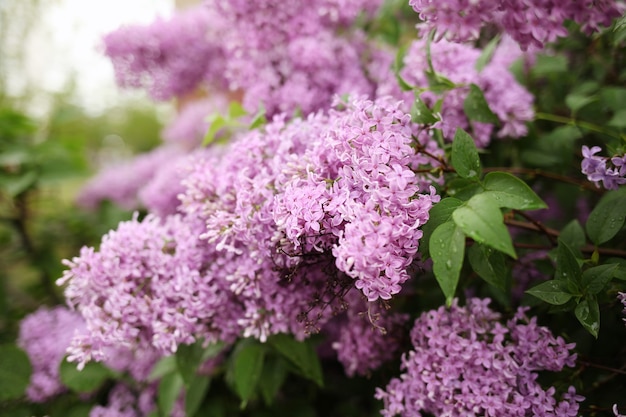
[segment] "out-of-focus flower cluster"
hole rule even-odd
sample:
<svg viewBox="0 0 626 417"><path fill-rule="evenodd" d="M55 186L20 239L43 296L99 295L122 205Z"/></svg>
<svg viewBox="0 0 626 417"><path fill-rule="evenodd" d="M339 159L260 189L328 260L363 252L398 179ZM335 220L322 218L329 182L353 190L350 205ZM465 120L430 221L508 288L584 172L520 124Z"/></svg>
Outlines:
<svg viewBox="0 0 626 417"><path fill-rule="evenodd" d="M150 191L152 181L162 181L156 179L164 175L169 178L175 176L177 161L187 153L181 147L174 145L160 147L131 159L104 167L101 171L84 185L77 199L79 205L86 208L95 209L102 201L110 201L125 209L132 210L143 204L152 207L153 197ZM174 196L183 189L178 186L166 191L168 196ZM163 195L160 199L164 199Z"/></svg>
<svg viewBox="0 0 626 417"><path fill-rule="evenodd" d="M243 106L254 114L262 105L269 114L299 110L306 114L321 108L328 108L332 95L347 93L372 95L376 83L368 77L368 66L374 64L367 58L375 47L367 41L363 32L347 29L359 15L373 15L380 5L381 0L357 0L345 1L329 0L277 2L272 0L257 1L254 7L243 1L207 0L200 6L174 16L169 20L160 20L149 26L128 26L111 33L104 39L106 53L113 61L119 85L131 87L146 87L155 99L166 99L188 93L202 84L210 85L211 90L243 91Z"/></svg>
<svg viewBox="0 0 626 417"><path fill-rule="evenodd" d="M455 299L450 308L443 307L424 313L417 319L411 332L412 350L403 356L402 363L403 374L391 380L385 390L379 389L376 396L384 402L383 416L419 416L423 413L452 416L521 416L525 415L544 416L578 416L578 403L585 398L577 395L572 386L559 402L555 397L555 387L543 389L537 380L539 371L561 371L565 366L574 367L576 356L569 351L574 347L559 337L554 337L549 329L538 325L535 318L528 318L523 307L503 326L500 321L501 316L488 307L490 299L468 299L467 306L459 307Z"/></svg>
<svg viewBox="0 0 626 417"><path fill-rule="evenodd" d="M572 20L583 26L583 30L589 32L598 30L602 26L606 27L611 25L613 19L620 16L624 8L624 2L617 0L562 0L558 1L526 0L410 0L409 3L424 22L425 32L435 28L440 36L458 42L477 39L483 26L494 25L512 37L523 49L532 48L543 48L545 44L567 35L567 31L563 24L567 20Z"/></svg>
<svg viewBox="0 0 626 417"><path fill-rule="evenodd" d="M46 402L67 389L60 380L59 367L73 339L84 337L88 332L86 319L80 314L65 307L59 306L50 309L42 308L29 315L21 322L18 343L27 353L33 368L31 379L27 391L28 399L34 402ZM145 349L128 348L124 343L107 348L105 365L110 368L121 373L128 373L135 381L146 381L154 365L161 356L157 351L151 348Z"/></svg>
<svg viewBox="0 0 626 417"><path fill-rule="evenodd" d="M427 45L427 40L418 40L413 42L404 58L404 67L399 73L405 81L416 88L427 90L419 95L429 108L435 108L438 102L442 100L440 115L442 121L435 126L441 129L445 138L451 141L457 128L471 131L478 147L484 147L488 145L494 132L494 125L490 123L482 123L469 120L464 110L464 102L468 94L470 84L475 84L480 87L490 108L501 122L501 127L497 133L498 137L509 137L516 138L524 136L527 132L526 123L534 119L533 96L525 88L516 81L509 68L512 62L523 56L522 52L509 38L505 38L500 43L491 59L480 72L475 66L481 53L480 49L467 45L452 43L444 40ZM429 78L427 74L430 69L430 63L436 73L452 81L458 87L442 92L429 91ZM402 94L393 79L379 86L379 94L389 92L404 99L406 103L411 103L412 92ZM430 47L430 58L427 52Z"/></svg>

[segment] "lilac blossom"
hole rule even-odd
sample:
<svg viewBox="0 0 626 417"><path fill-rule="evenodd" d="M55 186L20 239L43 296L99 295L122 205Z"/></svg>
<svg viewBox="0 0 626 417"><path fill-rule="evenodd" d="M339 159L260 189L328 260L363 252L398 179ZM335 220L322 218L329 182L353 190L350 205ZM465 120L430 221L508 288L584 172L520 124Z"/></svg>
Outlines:
<svg viewBox="0 0 626 417"><path fill-rule="evenodd" d="M583 144L582 149L583 159L581 163L581 172L586 175L588 180L595 183L598 188L602 182L603 187L608 190L615 190L621 185L626 184L626 155L609 158L595 155L603 150L598 146L588 147Z"/></svg>
<svg viewBox="0 0 626 417"><path fill-rule="evenodd" d="M411 149L409 116L398 109L398 104L385 100L374 103L366 100L355 100L343 111L311 115L304 120L296 119L287 124L279 117L265 128L265 132L255 131L242 135L218 156L201 161L184 182L187 187L182 206L186 213L206 218L206 231L203 236L220 251L231 252L240 265L227 279L238 296L245 299L248 312L241 322L246 328L245 333L262 339L273 333L289 330L302 336L302 325L296 321L312 295L335 297L328 293L330 284L336 281L338 288L349 288L350 279L356 280L355 284L371 301L396 294L407 277L406 268L412 261L421 232L418 227L427 220L430 207L437 198L408 167L428 160ZM370 249L362 250L361 237L376 241ZM308 284L300 292L295 291L304 275ZM336 265L337 271L324 272L330 262ZM375 256L370 256L373 246L380 249ZM316 317L311 310L307 317Z"/></svg>
<svg viewBox="0 0 626 417"><path fill-rule="evenodd" d="M284 194L276 199L275 219L284 230L295 250L320 251L331 247L338 268L356 281L355 286L362 290L368 300L389 299L400 291L401 286L409 277L405 269L413 262L421 232L418 228L428 220L428 212L432 204L439 200L432 188L425 194L419 194L429 189L422 183L410 167L430 162L428 158L416 153L412 147L410 116L400 110L400 103L387 100L372 101L357 101L348 104L348 112L330 114L335 117L330 124L330 130L301 157L298 165L292 163ZM311 237L301 245L301 238Z"/></svg>
<svg viewBox="0 0 626 417"><path fill-rule="evenodd" d="M141 206L139 195L142 188L167 167L176 165L177 160L187 153L181 148L174 145L166 145L135 157L129 160L104 167L97 175L89 180L82 188L77 198L77 205L90 209L95 209L103 201L111 201L123 208L129 210L135 209Z"/></svg>
<svg viewBox="0 0 626 417"><path fill-rule="evenodd" d="M164 141L178 144L187 149L194 149L200 145L210 126L209 116L216 114L224 114L228 108L228 101L226 97L220 94L212 93L209 97L185 104L178 112L177 116L165 129L162 134Z"/></svg>
<svg viewBox="0 0 626 417"><path fill-rule="evenodd" d="M79 257L65 263L69 268L58 283L66 284L65 293L68 303L82 314L87 324L87 334L75 336L69 348L69 360L78 362L80 367L89 360L106 361L110 356L111 348L122 345L134 349L156 350L163 355L175 352L179 343L189 344L201 339L209 343L218 340L228 341L236 337L238 330L235 322L241 308L233 300L221 281L214 279L214 273L223 267L197 237L193 221L185 221L179 216L172 216L162 221L157 217L150 215L140 223L137 219L121 223L117 229L104 236L99 251L84 246Z"/></svg>
<svg viewBox="0 0 626 417"><path fill-rule="evenodd" d="M482 28L487 25L494 25L514 39L523 49L532 48L543 48L545 44L567 35L564 25L565 20L575 20L588 33L610 25L613 19L619 17L624 9L624 3L619 0L565 0L547 2L543 0L483 0L479 1L465 0L410 0L409 3L423 21L422 33L435 29L440 37L444 37L456 42L461 42L477 39Z"/></svg>
<svg viewBox="0 0 626 417"><path fill-rule="evenodd" d="M87 332L87 324L85 320L78 312L70 310L62 305L50 309L42 308L27 316L21 323L18 343L27 353L33 367L33 372L27 392L28 399L34 402L44 402L51 399L66 390L60 379L59 372L59 367L73 339L83 337ZM160 356L154 349L134 350L122 345L109 347L107 354L106 366L121 373L127 373L137 381L145 381Z"/></svg>
<svg viewBox="0 0 626 417"><path fill-rule="evenodd" d="M577 395L573 386L557 400L555 387L544 389L537 380L539 371L560 371L564 366L574 367L576 355L569 352L575 344L568 344L560 337L554 337L550 330L537 324L536 318L529 318L526 314L527 308L519 308L513 318L502 324L500 315L488 307L490 299L469 299L466 307L460 307L455 299L449 308L443 307L423 313L415 322L411 335L413 350L403 355L401 367L404 371L399 378L393 378L384 390L378 389L375 397L384 401L383 415L389 417L397 415L406 416L419 416L423 413L452 416L521 416L525 415L544 416L578 416L579 403L585 398Z"/></svg>
<svg viewBox="0 0 626 417"><path fill-rule="evenodd" d="M180 203L179 195L186 189L183 186L182 182L189 172L191 168L192 162L196 156L207 152L205 148L200 148L194 152L174 158L157 170L152 178L146 182L138 192L137 198L148 211L160 217L164 217L177 213Z"/></svg>
<svg viewBox="0 0 626 417"><path fill-rule="evenodd" d="M219 25L220 19L211 8L201 5L179 13L168 19L159 19L147 26L136 25L124 26L104 37L104 52L112 61L118 84L123 87L145 87L155 100L165 100L191 92L201 83L208 80L218 88L225 84L223 77L225 61L224 52L218 42L221 30Z"/></svg>
<svg viewBox="0 0 626 417"><path fill-rule="evenodd" d="M91 409L88 417L139 417L142 415L136 407L136 397L132 390L125 385L120 383L115 386L110 392L108 398L108 402L106 406L98 405Z"/></svg>
<svg viewBox="0 0 626 417"><path fill-rule="evenodd" d="M17 344L25 350L31 362L33 371L29 385L26 392L27 397L34 402L43 402L63 392L65 388L59 378L59 366L72 339L75 334L83 332L85 328L85 321L79 314L61 306L50 309L42 308L22 319Z"/></svg>
<svg viewBox="0 0 626 417"><path fill-rule="evenodd" d="M363 33L350 27L359 15L372 17L382 2L381 0L326 0L281 2L274 0L257 1L254 8L244 1L208 0L199 7L174 16L168 21L160 20L147 27L134 26L121 28L105 37L106 53L113 61L119 84L124 87L146 87L155 99L166 99L184 94L204 86L213 91L241 92L243 105L251 113L256 113L262 106L270 116L279 113L300 111L305 114L328 107L333 94L373 94L376 82L368 77L367 68L377 47L366 39Z"/></svg>
<svg viewBox="0 0 626 417"><path fill-rule="evenodd" d="M534 98L524 87L517 82L508 68L512 61L523 55L516 45L504 38L497 48L491 61L480 72L476 68L476 63L481 53L480 50L467 45L457 44L443 40L430 45L432 66L436 73L447 78L458 86L442 93L429 91L429 81L427 75L429 67L425 40L413 41L404 59L404 66L400 73L404 80L416 88L426 89L419 97L432 109L438 101L442 100L440 115L441 121L435 126L441 129L445 138L451 141L457 128L462 128L472 132L472 136L480 148L488 145L494 132L499 138L518 138L527 134L526 123L534 118L533 104ZM468 85L473 83L480 87L490 108L501 122L501 127L496 133L493 124L470 121L465 114L463 105L469 91ZM411 103L412 93L401 93L398 87L388 86L389 82L395 83L395 80L388 80L379 86L379 91L395 92L396 97L404 99L406 103Z"/></svg>
<svg viewBox="0 0 626 417"><path fill-rule="evenodd" d="M153 383L146 386L136 387L132 387L124 383L119 383L111 389L108 395L107 403L104 405L98 405L92 408L88 417L141 417L150 415L156 412L157 408L157 383ZM168 417L185 417L185 396L181 393L176 400Z"/></svg>
<svg viewBox="0 0 626 417"><path fill-rule="evenodd" d="M389 311L380 303L366 303L361 293L356 290L351 290L346 296L347 303L346 312L327 325L327 328L332 326L332 332L335 336L331 346L336 352L338 360L343 364L346 375L351 377L355 375L366 375L379 368L384 363L394 358L400 348L405 329L404 325L408 320L408 315Z"/></svg>

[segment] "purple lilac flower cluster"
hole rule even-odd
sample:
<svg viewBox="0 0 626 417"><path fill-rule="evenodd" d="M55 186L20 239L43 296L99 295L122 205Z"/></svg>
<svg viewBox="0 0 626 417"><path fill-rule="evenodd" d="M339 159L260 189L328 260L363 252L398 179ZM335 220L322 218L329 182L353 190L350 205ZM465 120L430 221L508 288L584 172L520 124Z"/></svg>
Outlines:
<svg viewBox="0 0 626 417"><path fill-rule="evenodd" d="M94 209L103 201L110 201L128 210L136 209L146 202L142 200L142 190L150 185L152 180L162 175L162 170L176 170L177 163L184 158L186 151L175 145L164 145L134 158L123 162L104 167L99 173L88 181L82 188L77 198L77 204L85 208ZM183 189L179 186L169 189L168 195L175 195ZM152 203L150 192L148 191L148 206ZM173 175L167 174L168 179Z"/></svg>
<svg viewBox="0 0 626 417"><path fill-rule="evenodd" d="M27 316L21 323L18 343L27 353L34 370L26 393L30 401L37 402L44 402L66 390L59 377L59 366L66 353L73 339L82 337L88 332L86 320L80 313L58 306L50 309L42 308ZM135 350L122 345L118 345L108 349L107 354L106 366L121 373L127 372L135 381L145 381L160 355L153 349Z"/></svg>
<svg viewBox="0 0 626 417"><path fill-rule="evenodd" d="M403 374L398 378L392 379L385 390L377 389L376 397L384 401L383 415L389 417L397 415L406 416L420 416L424 413L451 416L521 416L525 415L562 417L578 415L579 404L584 398L576 394L572 386L559 402L555 397L556 391L554 386L544 390L537 380L539 371L560 371L564 366L574 367L576 356L570 352L574 344L566 344L562 338L553 336L549 329L538 325L535 318L528 318L523 307L504 326L500 322L500 315L489 308L490 299L469 299L466 307L459 307L456 299L449 308L444 307L424 313L416 320L411 335L413 349L402 357Z"/></svg>
<svg viewBox="0 0 626 417"><path fill-rule="evenodd" d="M598 156L597 153L602 151L601 147L597 146L589 147L582 145L582 151L583 159L581 163L581 172L587 176L588 180L594 182L598 188L601 182L606 190L615 190L621 185L626 184L626 155L616 156L609 158Z"/></svg>
<svg viewBox="0 0 626 417"><path fill-rule="evenodd" d="M289 164L284 192L276 198L274 217L295 251L320 251L331 247L338 268L356 281L355 286L362 290L368 300L389 299L400 291L401 285L409 278L406 269L413 261L422 231L418 228L428 220L428 213L433 203L439 200L433 189L422 183L411 168L432 161L412 149L412 126L409 115L400 110L400 102L380 99L376 103L366 100L357 100L348 104L348 112L331 112L330 129L318 138L299 159ZM418 194L428 189L428 194Z"/></svg>
<svg viewBox="0 0 626 417"><path fill-rule="evenodd" d="M442 121L435 126L441 129L445 138L451 141L457 128L462 128L471 131L478 147L484 147L489 144L494 128L494 124L469 121L464 110L464 102L469 90L468 86L473 83L480 87L491 110L496 114L502 125L496 135L501 138L507 137L516 138L524 136L527 132L526 123L534 118L533 102L535 97L518 83L508 68L513 61L522 56L522 52L508 37L501 41L490 62L480 72L476 68L476 62L481 54L480 50L467 45L453 43L443 40L430 45L432 66L434 71L455 83L457 87L443 93L428 91L421 93L420 97L430 108L434 108L438 101L442 100L440 115ZM415 87L428 90L429 82L427 75L429 68L426 40L418 40L413 42L404 58L404 66L400 73L404 80ZM398 87L390 87L386 82L379 87L379 93L390 92L411 104L411 93L401 93ZM396 80L389 80L394 84Z"/></svg>
<svg viewBox="0 0 626 417"><path fill-rule="evenodd" d="M373 15L383 1L377 0L326 0L278 2L274 0L260 0L251 9L247 1L214 0L215 7L230 29L227 37L223 42L228 60L226 76L231 90L244 90L243 104L245 108L254 113L261 103L270 115L279 112L293 112L296 108L306 114L321 108L328 108L331 97L335 94L354 93L371 94L374 88L365 71L366 58L371 48L359 30L347 30L361 12L366 15Z"/></svg>
<svg viewBox="0 0 626 417"><path fill-rule="evenodd" d="M215 340L229 341L239 336L252 336L263 341L273 334L290 333L301 339L319 329L335 315L347 309L348 317L355 317L360 311L379 311L367 304L397 294L409 276L406 270L413 261L421 234L420 228L428 219L428 212L438 197L410 168L429 160L412 149L410 116L399 110L399 103L389 99L373 101L359 99L342 104L346 109L315 114L286 123L280 116L262 129L242 134L225 147L216 147L191 155L179 214L161 219L151 214L140 223L136 218L122 224L103 238L99 251L84 247L78 257L66 263L70 268L58 283L66 284L65 297L87 320L88 333L74 339L70 351L73 361L106 360L106 349L119 344L138 349L155 349L164 354L174 352L179 344ZM392 327L400 320L392 317L380 319ZM354 365L354 372L362 372L362 365ZM350 289L358 293L347 299Z"/></svg>
<svg viewBox="0 0 626 417"><path fill-rule="evenodd" d="M119 84L125 87L147 87L155 99L166 99L189 92L203 83L210 85L210 90L243 91L243 105L252 114L262 106L271 115L281 112L292 112L298 109L305 114L328 106L332 95L348 93L372 95L375 82L368 77L369 54L375 49L358 30L346 30L361 13L372 16L379 6L382 0L327 0L278 2L271 0L258 1L252 9L247 1L206 0L202 6L175 16L168 21L160 20L147 27L124 27L104 38L107 54L113 61Z"/></svg>
<svg viewBox="0 0 626 417"><path fill-rule="evenodd" d="M215 41L219 38L221 18L209 7L199 6L180 13L169 19L160 19L147 26L136 25L124 26L104 37L104 52L112 60L118 84L123 87L145 88L155 100L165 100L191 92L202 82L208 79L218 87L225 87L223 51Z"/></svg>
<svg viewBox="0 0 626 417"><path fill-rule="evenodd" d="M90 360L108 360L111 347L124 346L134 349L156 350L163 355L175 352L179 344L203 340L207 342L232 340L239 333L234 320L241 308L235 303L221 281L212 278L221 267L210 250L198 238L193 222L185 221L179 216L171 216L163 220L151 215L141 222L136 219L121 223L117 229L104 236L99 251L86 247L81 250L80 256L65 263L69 268L58 282L67 285L64 292L70 305L79 311L87 322L87 332L74 338L69 349L70 359L81 365Z"/></svg>
<svg viewBox="0 0 626 417"><path fill-rule="evenodd" d="M165 129L162 133L163 138L166 142L175 143L180 145L187 149L195 149L201 144L204 137L210 126L209 116L216 114L224 114L228 108L228 99L222 94L212 93L209 97L185 104L178 112L177 116Z"/></svg>
<svg viewBox="0 0 626 417"><path fill-rule="evenodd" d="M564 0L556 1L534 0L483 0L479 1L467 0L410 0L409 3L424 22L425 32L436 28L440 37L444 36L453 41L462 42L478 38L482 27L493 24L512 37L523 49L532 48L543 48L545 44L567 35L567 31L564 27L565 20L572 20L582 25L583 30L588 32L597 31L601 26L608 27L614 18L619 17L624 9L623 0Z"/></svg>
<svg viewBox="0 0 626 417"><path fill-rule="evenodd" d="M404 326L408 320L408 315L389 311L378 303L366 303L360 293L352 289L346 296L349 307L345 313L339 316L324 329L330 336L332 349L336 351L337 357L344 367L345 373L350 377L357 375L366 375L379 368L384 363L394 358L402 344L403 337L406 330Z"/></svg>
<svg viewBox="0 0 626 417"><path fill-rule="evenodd" d="M42 308L32 313L21 321L18 339L18 345L24 349L29 356L33 369L31 379L25 395L33 402L43 402L57 395L66 389L59 379L59 366L72 339L75 334L83 332L85 328L85 322L82 316L63 307L57 307L52 309Z"/></svg>

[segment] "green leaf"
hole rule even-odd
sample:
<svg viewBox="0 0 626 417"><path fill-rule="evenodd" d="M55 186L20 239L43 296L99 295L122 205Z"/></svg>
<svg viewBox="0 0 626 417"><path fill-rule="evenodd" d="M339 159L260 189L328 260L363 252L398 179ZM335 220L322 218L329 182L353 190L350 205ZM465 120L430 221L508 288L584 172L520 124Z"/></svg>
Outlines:
<svg viewBox="0 0 626 417"><path fill-rule="evenodd" d="M458 175L463 178L478 178L482 171L481 163L475 143L469 134L460 128L456 130L452 147L451 161Z"/></svg>
<svg viewBox="0 0 626 417"><path fill-rule="evenodd" d="M565 243L574 251L579 251L581 247L585 245L586 241L586 238L584 230L578 221L579 220L573 220L565 226L560 232L559 239Z"/></svg>
<svg viewBox="0 0 626 417"><path fill-rule="evenodd" d="M16 197L34 186L39 178L39 175L36 171L32 170L24 173L18 176L14 175L7 176L3 176L0 182L0 186L5 189L8 194L12 197Z"/></svg>
<svg viewBox="0 0 626 417"><path fill-rule="evenodd" d="M428 90L434 93L440 94L453 89L457 88L457 86L454 82L438 73L434 72L430 70L426 70L425 73L429 86Z"/></svg>
<svg viewBox="0 0 626 417"><path fill-rule="evenodd" d="M605 194L590 214L587 220L586 227L587 233L592 242L599 245L612 239L620 231L624 224L626 217L626 194L622 191L614 191Z"/></svg>
<svg viewBox="0 0 626 417"><path fill-rule="evenodd" d="M400 73L404 65L404 57L406 53L407 46L406 45L399 48L396 54L393 67L393 71L400 87L404 91L410 91L414 89L414 87L407 83L403 78Z"/></svg>
<svg viewBox="0 0 626 417"><path fill-rule="evenodd" d="M0 401L15 399L20 398L24 393L29 384L32 371L32 367L28 355L16 345L6 344L0 346Z"/></svg>
<svg viewBox="0 0 626 417"><path fill-rule="evenodd" d="M562 305L569 301L574 296L568 292L566 283L560 280L551 280L542 283L526 291L528 293L552 305Z"/></svg>
<svg viewBox="0 0 626 417"><path fill-rule="evenodd" d="M167 374L176 371L177 367L176 356L174 355L163 357L154 365L150 374L148 378L149 381L155 381L160 379Z"/></svg>
<svg viewBox="0 0 626 417"><path fill-rule="evenodd" d="M415 99L412 105L411 110L411 118L414 123L423 124L433 124L439 120L420 98L418 94L416 94Z"/></svg>
<svg viewBox="0 0 626 417"><path fill-rule="evenodd" d="M612 118L611 119L607 124L614 127L622 129L622 128L626 128L626 109L621 109L617 111L616 111Z"/></svg>
<svg viewBox="0 0 626 417"><path fill-rule="evenodd" d="M276 396L287 376L288 372L287 364L283 358L271 354L270 356L266 357L262 374L259 386L262 395L266 405L271 406L274 402Z"/></svg>
<svg viewBox="0 0 626 417"><path fill-rule="evenodd" d="M474 195L464 206L463 206L454 211L452 215L454 221L463 231L468 236L477 242L485 244L514 258L517 258L508 229L504 224L502 214L498 205L493 198L485 193Z"/></svg>
<svg viewBox="0 0 626 417"><path fill-rule="evenodd" d="M470 198L479 193L484 191L483 187L477 179L454 178L447 183L447 194L460 200L465 201L469 200Z"/></svg>
<svg viewBox="0 0 626 417"><path fill-rule="evenodd" d="M626 87L603 86L600 92L601 100L603 105L607 107L616 113L626 108Z"/></svg>
<svg viewBox="0 0 626 417"><path fill-rule="evenodd" d="M491 123L495 124L499 123L499 119L490 108L481 89L475 84L470 84L470 90L463 104L464 111L468 119L483 123Z"/></svg>
<svg viewBox="0 0 626 417"><path fill-rule="evenodd" d="M554 279L566 282L570 292L574 294L579 293L581 289L582 279L582 274L581 267L573 251L566 243L559 239L556 254L556 269Z"/></svg>
<svg viewBox="0 0 626 417"><path fill-rule="evenodd" d="M216 115L213 117L209 118L210 125L208 130L203 140L202 146L206 146L215 141L215 137L219 130L229 125L229 121L221 115Z"/></svg>
<svg viewBox="0 0 626 417"><path fill-rule="evenodd" d="M624 281L626 281L626 259L620 258L610 258L606 260L606 264L612 264L617 265L617 269L614 272L614 278Z"/></svg>
<svg viewBox="0 0 626 417"><path fill-rule="evenodd" d="M575 309L575 315L584 328L597 339L600 326L600 318L598 302L594 297L587 297L579 303Z"/></svg>
<svg viewBox="0 0 626 417"><path fill-rule="evenodd" d="M101 363L97 362L87 362L82 370L77 370L77 364L69 362L64 358L59 367L59 373L61 382L67 387L76 392L92 392L102 386L106 380L115 376L115 374Z"/></svg>
<svg viewBox="0 0 626 417"><path fill-rule="evenodd" d="M451 218L453 211L464 203L462 201L451 197L443 199L432 207L429 213L429 219L422 227L422 242L429 242L431 236L433 232L439 225L448 221ZM421 244L422 253L426 256L429 252L429 244Z"/></svg>
<svg viewBox="0 0 626 417"><path fill-rule="evenodd" d="M279 353L284 357L289 360L304 377L311 380L321 387L323 386L323 375L320 362L316 352L308 341L300 342L296 340L291 336L284 334L278 334L268 338L268 343Z"/></svg>
<svg viewBox="0 0 626 417"><path fill-rule="evenodd" d="M58 407L61 409L50 410L49 417L89 417L90 413L94 406L91 404L80 403L70 406L66 406ZM32 417L33 415L32 413L27 416Z"/></svg>
<svg viewBox="0 0 626 417"><path fill-rule="evenodd" d="M185 393L185 415L189 417L194 417L205 397L210 385L210 376L206 375L195 375L190 383L189 383Z"/></svg>
<svg viewBox="0 0 626 417"><path fill-rule="evenodd" d="M203 362L210 358L215 356L222 350L225 345L221 342L210 344L206 347L203 347L203 341L198 341L191 345L180 345L176 353L176 362L178 370L187 386L195 377L197 370Z"/></svg>
<svg viewBox="0 0 626 417"><path fill-rule="evenodd" d="M451 220L437 227L432 234L429 243L430 253L433 260L433 272L445 296L448 306L452 302L458 283L460 277L460 273L463 263L465 247L465 236L462 230Z"/></svg>
<svg viewBox="0 0 626 417"><path fill-rule="evenodd" d="M536 59L535 63L532 68L532 73L536 76L546 76L556 74L565 73L569 71L567 58L562 55L538 55Z"/></svg>
<svg viewBox="0 0 626 417"><path fill-rule="evenodd" d="M493 196L499 206L520 210L530 210L548 208L545 203L525 182L514 176L508 173L502 172L489 172L484 179L484 186L488 193Z"/></svg>
<svg viewBox="0 0 626 417"><path fill-rule="evenodd" d="M262 371L266 349L260 342L250 339L245 339L240 342L234 354L233 363L233 374L235 390L242 401L242 407L246 406L248 401L254 393L258 385Z"/></svg>
<svg viewBox="0 0 626 417"><path fill-rule="evenodd" d="M494 53L498 45L500 40L500 36L498 35L493 37L493 38L483 49L480 55L475 64L475 68L480 73L491 60Z"/></svg>
<svg viewBox="0 0 626 417"><path fill-rule="evenodd" d="M505 263L505 259L501 252L499 252L482 244L476 243L469 248L468 253L468 259L473 270L488 283L501 290L506 290L506 285L508 272Z"/></svg>
<svg viewBox="0 0 626 417"><path fill-rule="evenodd" d="M161 380L158 387L158 391L157 404L160 417L169 417L180 394L183 388L184 384L182 377L178 372L173 372L164 376Z"/></svg>
<svg viewBox="0 0 626 417"><path fill-rule="evenodd" d="M570 109L573 115L574 115L581 109L587 105L598 100L598 96L590 96L583 94L577 94L571 93L573 94L568 94L565 98L565 103Z"/></svg>
<svg viewBox="0 0 626 417"><path fill-rule="evenodd" d="M605 264L589 268L582 273L582 282L583 290L591 294L595 295L601 292L612 279L618 269L618 264Z"/></svg>
<svg viewBox="0 0 626 417"><path fill-rule="evenodd" d="M259 127L263 126L267 123L266 114L266 110L263 105L261 105L258 112L255 115L249 125L249 130L253 130Z"/></svg>
<svg viewBox="0 0 626 417"><path fill-rule="evenodd" d="M241 117L247 115L246 111L240 103L236 101L232 101L229 105L228 115L229 119L233 120Z"/></svg>
<svg viewBox="0 0 626 417"><path fill-rule="evenodd" d="M182 377L185 384L187 386L191 383L195 376L198 368L202 361L204 349L200 340L191 345L179 345L175 355L178 371Z"/></svg>

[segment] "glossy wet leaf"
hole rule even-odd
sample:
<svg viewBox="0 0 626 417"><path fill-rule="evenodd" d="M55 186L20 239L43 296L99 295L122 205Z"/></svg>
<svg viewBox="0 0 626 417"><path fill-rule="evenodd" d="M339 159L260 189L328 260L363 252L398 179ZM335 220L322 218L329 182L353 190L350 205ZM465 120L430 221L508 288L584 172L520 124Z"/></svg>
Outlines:
<svg viewBox="0 0 626 417"><path fill-rule="evenodd" d="M468 119L483 123L492 123L494 124L499 123L499 119L490 108L481 89L475 84L470 84L470 90L464 101L463 108Z"/></svg>
<svg viewBox="0 0 626 417"><path fill-rule="evenodd" d="M560 280L551 280L542 283L526 291L528 293L552 305L562 305L569 301L574 296L568 292L566 283Z"/></svg>
<svg viewBox="0 0 626 417"><path fill-rule="evenodd" d="M461 129L457 129L454 138L452 147L451 160L453 166L459 176L463 178L478 178L482 171L482 167L476 146L474 141L468 133Z"/></svg>
<svg viewBox="0 0 626 417"><path fill-rule="evenodd" d="M525 182L514 176L508 173L502 172L490 172L485 177L483 181L484 186L487 191L495 200L499 206L519 210L531 210L547 208L545 203Z"/></svg>
<svg viewBox="0 0 626 417"><path fill-rule="evenodd" d="M485 193L476 195L467 201L465 205L456 209L452 215L454 222L462 229L465 234L473 239L477 242L485 244L510 256L516 258L515 250L508 230L504 224L502 214L498 205L493 198Z"/></svg>
<svg viewBox="0 0 626 417"><path fill-rule="evenodd" d="M448 221L437 227L432 234L429 243L430 252L433 262L433 272L446 298L448 306L454 297L455 292L460 278L460 273L463 263L465 247L465 236L462 230L452 221Z"/></svg>

